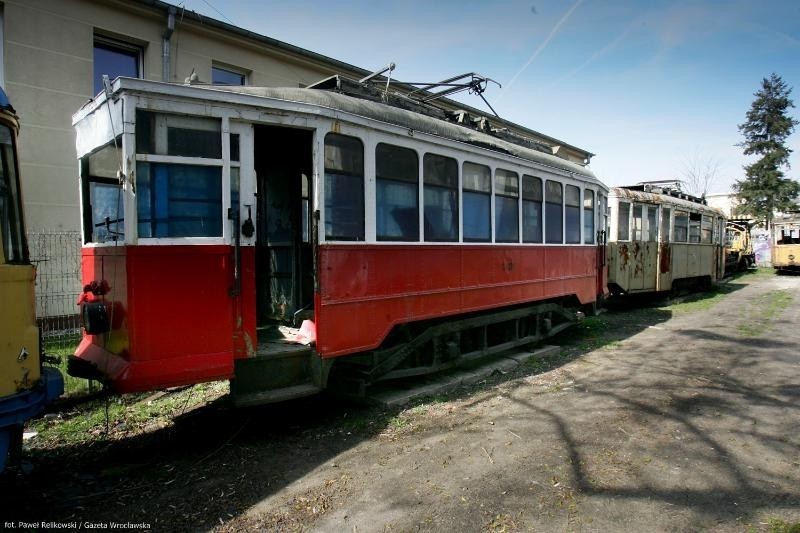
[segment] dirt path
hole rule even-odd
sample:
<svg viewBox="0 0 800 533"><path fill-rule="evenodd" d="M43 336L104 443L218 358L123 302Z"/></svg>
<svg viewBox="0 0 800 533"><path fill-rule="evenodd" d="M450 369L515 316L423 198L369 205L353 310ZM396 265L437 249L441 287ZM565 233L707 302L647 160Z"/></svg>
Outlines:
<svg viewBox="0 0 800 533"><path fill-rule="evenodd" d="M77 447L59 451L57 462L42 464L19 492L23 499L44 495L39 514L52 519L149 520L154 529L374 531L393 530L595 531L778 530L800 518L800 277L759 276L747 283L732 283L730 293L705 305L608 313L560 339L572 360L542 374L534 363L453 397L441 398L401 411L384 412L322 400L248 411L210 408L160 434L97 447L94 454ZM23 512L37 513L37 507L21 503ZM91 487L81 486L80 476L89 476Z"/></svg>

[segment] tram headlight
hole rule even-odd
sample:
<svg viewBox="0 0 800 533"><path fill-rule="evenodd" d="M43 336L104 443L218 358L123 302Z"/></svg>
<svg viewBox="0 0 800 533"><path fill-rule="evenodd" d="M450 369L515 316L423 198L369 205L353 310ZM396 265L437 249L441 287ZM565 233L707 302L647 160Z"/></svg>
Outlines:
<svg viewBox="0 0 800 533"><path fill-rule="evenodd" d="M108 307L105 302L96 301L82 303L82 324L86 332L93 335L105 333L109 331L110 327Z"/></svg>

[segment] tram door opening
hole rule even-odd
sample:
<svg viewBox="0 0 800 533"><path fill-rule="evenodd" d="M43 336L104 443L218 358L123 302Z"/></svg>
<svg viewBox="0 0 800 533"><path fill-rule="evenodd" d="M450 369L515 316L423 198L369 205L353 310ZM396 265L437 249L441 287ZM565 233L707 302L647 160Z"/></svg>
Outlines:
<svg viewBox="0 0 800 533"><path fill-rule="evenodd" d="M313 313L313 275L310 212L313 131L269 126L256 126L254 133L254 163L257 179L257 214L256 270L257 326L264 326L275 321L292 323Z"/></svg>

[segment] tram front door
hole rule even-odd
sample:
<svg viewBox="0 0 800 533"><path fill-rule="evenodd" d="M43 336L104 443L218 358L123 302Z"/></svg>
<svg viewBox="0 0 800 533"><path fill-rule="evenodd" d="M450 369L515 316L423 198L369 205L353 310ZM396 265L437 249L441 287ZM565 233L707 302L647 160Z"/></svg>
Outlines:
<svg viewBox="0 0 800 533"><path fill-rule="evenodd" d="M313 133L307 130L268 126L256 126L254 133L254 163L257 179L257 219L256 270L257 319L258 327L274 321L289 323L294 321L295 315L305 310L313 310L313 272L310 224L310 211Z"/></svg>

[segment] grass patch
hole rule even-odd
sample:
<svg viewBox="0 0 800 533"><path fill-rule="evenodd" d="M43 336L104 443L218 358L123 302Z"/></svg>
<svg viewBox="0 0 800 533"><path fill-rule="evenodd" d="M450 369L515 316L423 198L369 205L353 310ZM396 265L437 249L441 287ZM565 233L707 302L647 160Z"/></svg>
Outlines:
<svg viewBox="0 0 800 533"><path fill-rule="evenodd" d="M737 331L741 336L748 337L757 337L769 331L773 325L776 318L789 306L793 299L792 293L788 290L775 290L759 295L758 297L750 308L746 321L737 326Z"/></svg>
<svg viewBox="0 0 800 533"><path fill-rule="evenodd" d="M800 533L800 522L790 523L785 521L781 519L776 519L772 518L774 519L769 519L768 524L770 533Z"/></svg>
<svg viewBox="0 0 800 533"><path fill-rule="evenodd" d="M64 380L64 397L70 397L85 395L100 390L103 386L98 382L74 377L67 375L67 365L68 357L74 353L80 341L80 334L65 338L49 339L46 336L43 340L43 350L45 355L58 358L59 361L57 365L52 365L61 372Z"/></svg>
<svg viewBox="0 0 800 533"><path fill-rule="evenodd" d="M71 410L52 414L29 422L29 429L36 431L38 435L31 443L32 449L48 449L60 446L85 443L103 439L116 439L145 432L151 429L171 425L174 417L198 405L205 404L228 393L228 382L211 382L175 390L96 398L81 404Z"/></svg>

